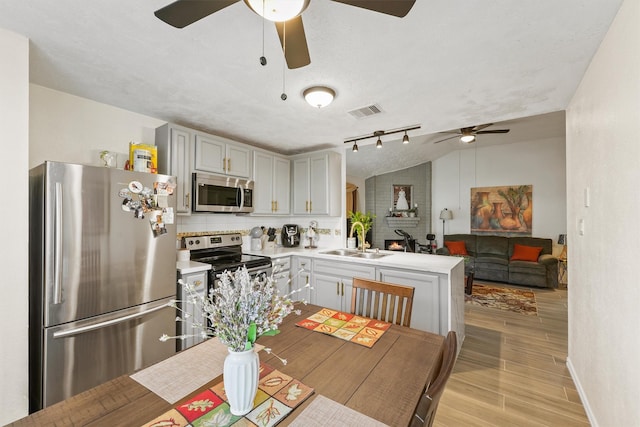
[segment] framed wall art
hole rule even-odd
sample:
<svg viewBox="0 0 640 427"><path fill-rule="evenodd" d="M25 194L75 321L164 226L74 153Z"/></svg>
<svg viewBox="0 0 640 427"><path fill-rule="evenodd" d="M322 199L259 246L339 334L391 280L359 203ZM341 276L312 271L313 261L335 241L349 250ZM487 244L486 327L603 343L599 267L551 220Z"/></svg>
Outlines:
<svg viewBox="0 0 640 427"><path fill-rule="evenodd" d="M533 185L520 185L518 186L507 186L471 188L470 213L470 228L472 234L488 234L508 236L532 236L533 190Z"/></svg>

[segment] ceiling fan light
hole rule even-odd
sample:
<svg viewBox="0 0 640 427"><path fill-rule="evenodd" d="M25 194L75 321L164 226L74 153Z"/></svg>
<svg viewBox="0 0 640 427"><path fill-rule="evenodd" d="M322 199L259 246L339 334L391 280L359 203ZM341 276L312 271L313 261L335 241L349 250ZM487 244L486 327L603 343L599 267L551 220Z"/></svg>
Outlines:
<svg viewBox="0 0 640 427"><path fill-rule="evenodd" d="M406 132L405 133L405 134L402 141L404 145L409 143L409 138Z"/></svg>
<svg viewBox="0 0 640 427"><path fill-rule="evenodd" d="M309 0L244 0L247 5L256 13L269 21L278 22L282 22L287 21L301 14L305 10L309 3Z"/></svg>
<svg viewBox="0 0 640 427"><path fill-rule="evenodd" d="M472 143L474 140L475 142L475 135L470 134L466 134L461 136L460 141L463 143Z"/></svg>
<svg viewBox="0 0 640 427"><path fill-rule="evenodd" d="M319 86L315 86L306 89L303 93L304 98L310 105L314 107L321 108L325 107L330 104L333 100L335 96L335 91L327 87Z"/></svg>
<svg viewBox="0 0 640 427"><path fill-rule="evenodd" d="M380 138L379 137L376 143L376 148L382 148L382 142Z"/></svg>

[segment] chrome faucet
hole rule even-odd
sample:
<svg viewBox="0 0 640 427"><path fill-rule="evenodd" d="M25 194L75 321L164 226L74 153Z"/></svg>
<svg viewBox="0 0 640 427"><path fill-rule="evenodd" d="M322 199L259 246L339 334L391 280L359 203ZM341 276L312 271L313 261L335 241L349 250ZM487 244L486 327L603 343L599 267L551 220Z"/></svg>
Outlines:
<svg viewBox="0 0 640 427"><path fill-rule="evenodd" d="M353 237L354 228L358 225L359 225L362 231L362 242L360 242L362 246L362 252L366 252L365 239L365 233L364 226L361 222L357 221L353 222L351 228L349 237Z"/></svg>

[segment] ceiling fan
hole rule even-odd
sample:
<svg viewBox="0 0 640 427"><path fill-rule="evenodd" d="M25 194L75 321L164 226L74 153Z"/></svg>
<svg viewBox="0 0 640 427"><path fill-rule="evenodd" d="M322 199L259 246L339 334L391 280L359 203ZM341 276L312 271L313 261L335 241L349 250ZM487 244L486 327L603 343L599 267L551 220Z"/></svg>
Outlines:
<svg viewBox="0 0 640 427"><path fill-rule="evenodd" d="M501 134L508 133L511 129L504 129L482 130L493 125L493 123L489 123L487 124L480 125L469 127L465 127L460 129L456 131L444 132L439 132L447 134L450 133L454 133L455 135L433 142L435 144L449 140L454 138L459 137L461 142L469 144L474 142L476 138L476 135L485 134Z"/></svg>
<svg viewBox="0 0 640 427"><path fill-rule="evenodd" d="M267 20L274 21L284 53L288 68L293 69L302 67L311 63L301 15L308 5L310 0L242 0L253 11ZM178 28L183 28L191 24L241 0L178 0L154 12L155 16L168 24ZM411 9L416 0L333 0L333 1L397 17L404 17ZM263 57L261 61L262 65L267 64Z"/></svg>

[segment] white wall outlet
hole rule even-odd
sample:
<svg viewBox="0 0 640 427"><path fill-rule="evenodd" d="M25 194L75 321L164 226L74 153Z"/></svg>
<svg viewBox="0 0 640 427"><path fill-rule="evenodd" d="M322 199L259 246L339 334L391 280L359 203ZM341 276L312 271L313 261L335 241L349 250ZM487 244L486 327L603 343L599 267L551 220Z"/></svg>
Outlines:
<svg viewBox="0 0 640 427"><path fill-rule="evenodd" d="M585 207L589 207L590 205L590 189L589 187L585 187L584 192L584 205Z"/></svg>

